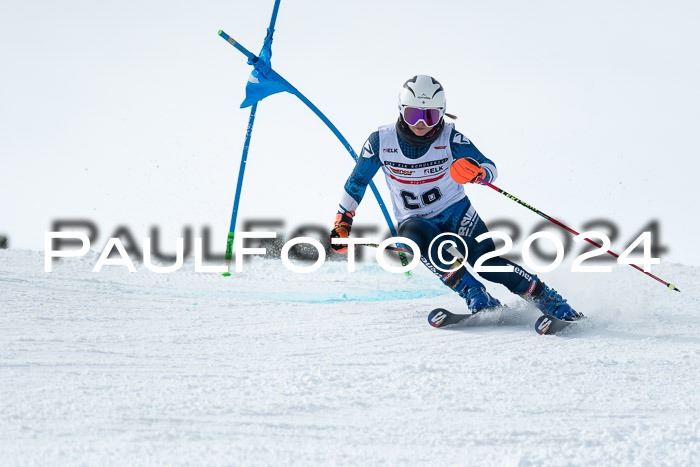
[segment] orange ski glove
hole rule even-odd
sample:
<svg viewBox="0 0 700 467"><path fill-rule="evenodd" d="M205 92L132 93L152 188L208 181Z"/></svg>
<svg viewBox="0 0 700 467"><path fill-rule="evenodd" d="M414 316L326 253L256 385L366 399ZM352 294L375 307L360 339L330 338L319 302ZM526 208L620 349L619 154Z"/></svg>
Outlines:
<svg viewBox="0 0 700 467"><path fill-rule="evenodd" d="M471 158L461 158L463 159L458 159L450 166L450 174L453 180L461 184L472 183L478 178L486 179L486 171L477 161Z"/></svg>
<svg viewBox="0 0 700 467"><path fill-rule="evenodd" d="M335 245L330 241L334 238L348 238L355 213L355 211L347 211L344 213L337 213L335 220L334 227L330 233L329 241L331 248L335 251L342 253L346 253L348 249L347 245Z"/></svg>

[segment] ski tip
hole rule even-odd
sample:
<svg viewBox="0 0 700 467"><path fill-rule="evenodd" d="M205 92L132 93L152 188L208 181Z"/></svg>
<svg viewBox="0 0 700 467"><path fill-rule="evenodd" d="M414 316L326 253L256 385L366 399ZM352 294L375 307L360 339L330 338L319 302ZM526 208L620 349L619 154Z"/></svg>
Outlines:
<svg viewBox="0 0 700 467"><path fill-rule="evenodd" d="M223 31L224 30L219 30L218 33L218 35L222 35Z"/></svg>
<svg viewBox="0 0 700 467"><path fill-rule="evenodd" d="M585 320L588 318L581 314L579 318L575 320L562 320L550 315L543 315L538 318L535 324L535 329L537 333L541 335L550 334L556 334L574 324Z"/></svg>
<svg viewBox="0 0 700 467"><path fill-rule="evenodd" d="M429 313L428 317L428 321L430 325L436 328L441 326L447 317L449 312L447 310L440 308L436 308Z"/></svg>
<svg viewBox="0 0 700 467"><path fill-rule="evenodd" d="M222 276L227 277L231 276L231 273L227 272L223 273L222 272Z"/></svg>
<svg viewBox="0 0 700 467"><path fill-rule="evenodd" d="M545 335L553 322L552 318L548 317L547 315L543 315L537 319L535 325L535 329L537 333L541 335Z"/></svg>

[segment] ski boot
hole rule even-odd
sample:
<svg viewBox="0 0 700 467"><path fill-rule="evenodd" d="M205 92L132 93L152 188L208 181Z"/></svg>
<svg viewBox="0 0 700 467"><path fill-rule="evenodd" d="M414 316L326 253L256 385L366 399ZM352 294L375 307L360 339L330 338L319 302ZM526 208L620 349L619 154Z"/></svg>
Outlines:
<svg viewBox="0 0 700 467"><path fill-rule="evenodd" d="M464 295L460 294L462 296L466 299L468 308L473 314L487 309L500 307L501 305L500 301L492 296L482 287L471 287Z"/></svg>
<svg viewBox="0 0 700 467"><path fill-rule="evenodd" d="M465 299L469 310L473 314L489 308L501 307L501 303L487 292L483 284L476 279L463 267L459 267L461 263L455 262L457 267L444 274L442 278L443 282L449 287L456 291L460 296Z"/></svg>
<svg viewBox="0 0 700 467"><path fill-rule="evenodd" d="M584 317L583 314L576 312L559 293L545 284L537 278L534 278L528 290L520 296L535 305L544 315L548 315L561 320L570 321L577 320Z"/></svg>

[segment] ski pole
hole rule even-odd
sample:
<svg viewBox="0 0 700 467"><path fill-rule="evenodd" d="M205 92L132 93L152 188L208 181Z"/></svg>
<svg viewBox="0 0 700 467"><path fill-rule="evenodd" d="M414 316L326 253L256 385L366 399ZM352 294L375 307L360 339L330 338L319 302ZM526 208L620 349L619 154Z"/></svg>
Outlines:
<svg viewBox="0 0 700 467"><path fill-rule="evenodd" d="M412 251L397 247L393 246L386 246L385 249L399 252L403 253L407 253L413 255ZM377 248L381 245L374 243L358 243L354 245L363 246Z"/></svg>
<svg viewBox="0 0 700 467"><path fill-rule="evenodd" d="M461 260L465 257L453 246L446 247L446 251ZM396 251L409 254L414 255L413 251L397 247L391 246L387 246L383 249L389 250ZM368 247L379 248L380 245L375 243L356 243L355 245Z"/></svg>
<svg viewBox="0 0 700 467"><path fill-rule="evenodd" d="M477 182L481 184L489 187L510 199L534 212L542 217L575 235L579 235L579 233L555 219L539 210L533 206L524 202L520 199L512 195L492 184L478 177ZM671 290L680 291L674 284L669 283L633 264L628 264L632 267L663 284ZM599 248L602 248L602 246L588 238L584 238L585 241ZM616 258L619 258L619 255L609 250L605 251Z"/></svg>

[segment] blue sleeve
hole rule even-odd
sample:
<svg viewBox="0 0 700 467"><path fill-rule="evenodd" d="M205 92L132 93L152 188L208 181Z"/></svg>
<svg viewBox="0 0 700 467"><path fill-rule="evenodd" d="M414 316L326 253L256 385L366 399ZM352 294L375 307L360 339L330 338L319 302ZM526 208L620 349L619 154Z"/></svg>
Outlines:
<svg viewBox="0 0 700 467"><path fill-rule="evenodd" d="M381 166L381 162L378 156L379 144L379 136L378 132L373 132L369 137L365 143L352 173L346 181L339 205L339 212L354 211L361 201L370 182Z"/></svg>
<svg viewBox="0 0 700 467"><path fill-rule="evenodd" d="M477 161L485 170L487 175L486 180L488 182L492 182L496 179L498 172L494 163L480 152L469 139L453 128L450 137L450 146L452 154L455 159L466 158L471 158Z"/></svg>

